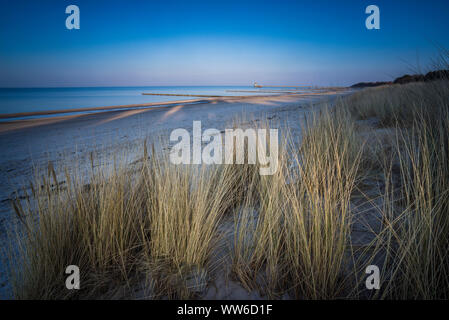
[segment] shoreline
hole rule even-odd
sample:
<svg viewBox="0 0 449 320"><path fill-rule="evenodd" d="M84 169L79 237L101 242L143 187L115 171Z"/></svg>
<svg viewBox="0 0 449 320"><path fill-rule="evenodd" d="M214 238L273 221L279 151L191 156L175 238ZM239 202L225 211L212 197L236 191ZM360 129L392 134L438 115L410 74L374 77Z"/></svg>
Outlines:
<svg viewBox="0 0 449 320"><path fill-rule="evenodd" d="M5 121L0 121L0 134L12 131L74 119L90 116L99 116L99 117L113 113L133 112L144 112L156 110L161 111L179 107L196 106L203 104L232 103L265 103L274 100L297 100L301 98L324 96L329 96L342 93L342 91L335 91L331 91L293 94L264 95L244 96L224 96L211 98L175 100L164 102L155 102L140 104L134 104L111 106L95 107L71 109L64 109L44 111L14 113L10 114L0 114L0 120L7 120ZM352 92L348 88L347 92Z"/></svg>
<svg viewBox="0 0 449 320"><path fill-rule="evenodd" d="M165 107L169 107L172 105L188 103L207 103L216 102L237 100L259 98L267 98L289 96L308 96L336 94L338 90L328 90L330 91L319 92L297 93L285 93L273 95L230 96L197 95L181 94L170 94L148 93L142 93L142 95L167 96L175 96L198 97L205 98L203 99L190 99L176 100L161 102L153 102L138 104L132 104L108 106L76 108L64 109L24 112L0 114L0 119L10 119L22 117L28 117L49 115L79 112L100 111L105 110L105 111L117 109L129 109L147 107L154 107L158 106Z"/></svg>

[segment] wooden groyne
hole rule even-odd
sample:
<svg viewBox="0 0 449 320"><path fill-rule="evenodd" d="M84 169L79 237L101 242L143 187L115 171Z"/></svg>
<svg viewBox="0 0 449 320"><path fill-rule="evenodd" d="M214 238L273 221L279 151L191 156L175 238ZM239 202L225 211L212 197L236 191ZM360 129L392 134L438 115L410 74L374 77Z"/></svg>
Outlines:
<svg viewBox="0 0 449 320"><path fill-rule="evenodd" d="M284 94L295 94L300 92L298 91L291 90L287 91L279 90L275 91L273 89L272 91L266 90L257 91L252 90L226 90L226 92L232 92L249 93L267 93Z"/></svg>
<svg viewBox="0 0 449 320"><path fill-rule="evenodd" d="M258 84L254 86L257 88L289 88L316 88L316 86L292 86L274 85L260 85Z"/></svg>
<svg viewBox="0 0 449 320"><path fill-rule="evenodd" d="M142 95L162 96L171 96L190 97L197 97L216 98L221 98L226 97L228 96L212 95L204 95L186 94L177 94L159 93L142 93Z"/></svg>

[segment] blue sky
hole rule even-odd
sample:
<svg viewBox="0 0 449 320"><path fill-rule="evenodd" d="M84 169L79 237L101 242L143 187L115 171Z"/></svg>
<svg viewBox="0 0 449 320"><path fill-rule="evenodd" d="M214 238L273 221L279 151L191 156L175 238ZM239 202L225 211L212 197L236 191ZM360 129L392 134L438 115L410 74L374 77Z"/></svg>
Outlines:
<svg viewBox="0 0 449 320"><path fill-rule="evenodd" d="M255 80L263 84L346 85L361 81L389 80L410 71L410 67L426 69L430 60L437 54L435 43L449 48L449 1L375 0L317 1L184 1L63 1L0 0L0 87L108 86L165 85L249 85ZM375 3L380 9L381 30L366 30L365 25L365 7ZM65 7L74 3L80 7L80 30L65 29Z"/></svg>

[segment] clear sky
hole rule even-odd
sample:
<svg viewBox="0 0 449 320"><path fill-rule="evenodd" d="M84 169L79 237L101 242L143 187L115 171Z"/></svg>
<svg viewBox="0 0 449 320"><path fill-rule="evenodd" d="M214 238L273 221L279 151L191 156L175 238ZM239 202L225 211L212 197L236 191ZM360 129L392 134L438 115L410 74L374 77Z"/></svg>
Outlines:
<svg viewBox="0 0 449 320"><path fill-rule="evenodd" d="M435 43L449 49L449 0L415 1L411 0L273 1L233 1L229 0L187 1L108 1L60 0L56 1L0 0L0 87L110 86L165 85L249 85L255 80L263 84L281 84L348 85L361 81L389 80L410 71L410 67L425 69L429 62L437 53ZM375 3L380 9L380 30L367 30L365 26L365 7ZM65 9L70 3L80 7L80 30L68 30L65 26L66 16Z"/></svg>

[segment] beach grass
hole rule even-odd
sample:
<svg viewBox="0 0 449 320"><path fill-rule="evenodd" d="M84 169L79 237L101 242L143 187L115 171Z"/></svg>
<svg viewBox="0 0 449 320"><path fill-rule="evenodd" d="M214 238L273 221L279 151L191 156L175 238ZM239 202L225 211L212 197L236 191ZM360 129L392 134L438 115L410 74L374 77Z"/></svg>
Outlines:
<svg viewBox="0 0 449 320"><path fill-rule="evenodd" d="M272 176L259 176L258 165L172 165L164 154L146 145L142 147L142 158L132 169L124 162L117 161L110 167L92 166L86 173L66 172L63 186L57 178L61 174L51 165L29 186L25 186L26 198L14 201L13 206L22 224L14 236L18 247L10 251L10 277L16 299L137 298L201 298L223 273L249 292L256 291L267 298L320 299L447 299L449 293L449 85L447 80L386 86L361 90L335 103L312 111L301 125L301 138L286 134L281 137L278 170ZM72 264L80 266L82 290L65 289L65 267ZM365 268L375 263L381 271L381 288L370 292L365 286ZM361 242L354 230L367 215L377 216L365 231L370 240ZM230 249L223 246L230 234ZM222 230L230 218L232 227Z"/></svg>

